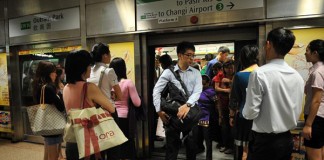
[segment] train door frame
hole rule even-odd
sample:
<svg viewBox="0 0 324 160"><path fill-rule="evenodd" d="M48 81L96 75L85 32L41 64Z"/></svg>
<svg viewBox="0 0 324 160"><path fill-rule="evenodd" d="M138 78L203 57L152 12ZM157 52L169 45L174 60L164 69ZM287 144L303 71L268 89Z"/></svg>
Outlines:
<svg viewBox="0 0 324 160"><path fill-rule="evenodd" d="M19 51L27 50L31 50L40 49L38 50L46 49L61 48L66 47L77 46L81 46L80 40L71 40L67 41L51 42L38 43L34 43L19 45L10 46L10 66L7 68L10 68L11 86L10 94L11 98L10 105L11 103L12 122L14 129L14 134L12 137L12 141L14 142L23 140L32 142L37 143L44 143L43 138L44 137L32 135L25 133L26 129L24 123L28 122L27 119L26 106L23 106L22 101L22 80L20 79L21 75L20 66ZM18 83L20 85L14 85ZM39 54L44 54L43 52ZM20 98L13 98L18 97Z"/></svg>
<svg viewBox="0 0 324 160"><path fill-rule="evenodd" d="M153 103L153 98L152 96L154 84L153 83L153 73L154 69L150 69L154 66L155 51L154 48L164 46L176 46L176 44L182 41L190 41L196 44L200 44L214 42L234 42L235 46L242 46L247 43L253 42L256 44L262 44L263 37L265 30L262 24L251 24L251 26L242 26L230 27L226 26L220 27L215 27L211 29L199 30L192 28L191 30L184 32L177 32L177 30L166 32L168 33L147 33L145 42L147 46L146 56L147 60L147 82L148 106L151 106L151 108L148 107L148 121L151 122L148 127L150 130L155 127L152 126L154 121L153 116L155 111ZM149 151L151 157L154 150L154 141L155 131L151 131L149 134ZM235 52L238 52L241 48L235 47Z"/></svg>

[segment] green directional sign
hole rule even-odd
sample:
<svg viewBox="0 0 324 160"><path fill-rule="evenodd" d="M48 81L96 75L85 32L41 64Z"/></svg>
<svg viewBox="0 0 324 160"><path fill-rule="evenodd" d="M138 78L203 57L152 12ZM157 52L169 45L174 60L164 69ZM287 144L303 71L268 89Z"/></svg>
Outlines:
<svg viewBox="0 0 324 160"><path fill-rule="evenodd" d="M219 11L223 10L224 9L224 5L222 3L218 3L217 5L216 3L216 10Z"/></svg>
<svg viewBox="0 0 324 160"><path fill-rule="evenodd" d="M31 29L31 22L29 21L25 22L21 22L21 30Z"/></svg>

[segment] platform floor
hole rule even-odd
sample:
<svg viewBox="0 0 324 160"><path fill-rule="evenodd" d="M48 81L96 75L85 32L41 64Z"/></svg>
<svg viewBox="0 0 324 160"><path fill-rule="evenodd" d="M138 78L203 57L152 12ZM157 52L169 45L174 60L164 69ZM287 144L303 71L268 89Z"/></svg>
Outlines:
<svg viewBox="0 0 324 160"><path fill-rule="evenodd" d="M41 160L43 159L44 149L42 144L38 144L26 142L11 143L11 141L6 139L0 139L0 154L1 160ZM163 144L164 143L156 141L156 150L152 153L153 157L149 159L154 160L160 160L164 159L164 152L162 148L161 148ZM216 149L213 149L213 160L231 160L233 159L233 155L227 155L220 152ZM181 149L178 158L182 160L185 159L184 150L185 149ZM201 160L205 159L205 153L200 153L202 154L197 155L197 160ZM63 150L63 155L64 153L64 148ZM215 146L215 144L212 145Z"/></svg>
<svg viewBox="0 0 324 160"><path fill-rule="evenodd" d="M155 148L152 154L154 159L155 160L164 160L165 151L163 148L164 142L162 141L155 141L154 146L155 144ZM221 152L215 147L217 143L215 142L213 142L213 160L232 160L234 159L234 155L232 154L225 154ZM185 149L183 145L179 152L178 156L178 160L185 160ZM205 160L206 154L205 152L198 154L196 157L197 160Z"/></svg>

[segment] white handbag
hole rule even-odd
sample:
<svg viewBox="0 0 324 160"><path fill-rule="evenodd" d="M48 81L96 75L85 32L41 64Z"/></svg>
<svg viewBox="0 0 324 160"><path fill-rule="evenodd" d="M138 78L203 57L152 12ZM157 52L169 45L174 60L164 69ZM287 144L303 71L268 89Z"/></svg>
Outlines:
<svg viewBox="0 0 324 160"><path fill-rule="evenodd" d="M40 104L35 105L27 107L27 112L32 132L36 135L56 135L63 134L65 125L66 125L66 118L63 113L58 110L55 106L56 105L49 104L45 104L44 101L45 89L46 85L43 85L41 89Z"/></svg>

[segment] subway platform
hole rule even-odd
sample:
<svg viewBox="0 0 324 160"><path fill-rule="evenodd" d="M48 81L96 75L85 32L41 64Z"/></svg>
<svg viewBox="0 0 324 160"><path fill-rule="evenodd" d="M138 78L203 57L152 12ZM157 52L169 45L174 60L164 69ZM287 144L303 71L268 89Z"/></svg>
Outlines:
<svg viewBox="0 0 324 160"><path fill-rule="evenodd" d="M43 160L43 156L44 152L43 144L38 144L34 143L26 142L11 143L11 141L7 139L0 139L0 154L1 160ZM161 148L163 143L157 142L157 144L155 144L157 148L152 154L152 157L147 160L164 160L164 154ZM219 152L217 149L213 149L213 160L233 160L233 155L229 155ZM184 160L185 158L184 150L183 147L180 151L178 158L180 160ZM205 153L201 153L197 155L197 160L204 160L205 158ZM65 157L64 149L63 147L63 154ZM212 145L215 146L215 144Z"/></svg>

